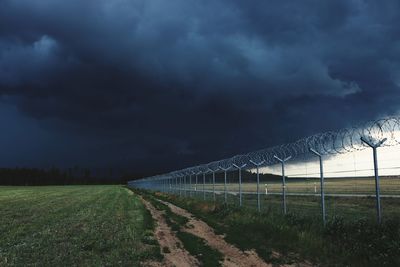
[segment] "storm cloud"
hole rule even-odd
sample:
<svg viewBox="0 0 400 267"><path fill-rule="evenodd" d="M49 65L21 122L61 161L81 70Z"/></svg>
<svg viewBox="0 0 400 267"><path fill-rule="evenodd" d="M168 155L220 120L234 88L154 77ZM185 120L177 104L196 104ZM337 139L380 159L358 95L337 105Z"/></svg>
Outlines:
<svg viewBox="0 0 400 267"><path fill-rule="evenodd" d="M140 172L154 172L171 170L285 142L313 133L346 126L355 122L398 113L400 93L400 3L396 1L304 1L170 0L126 0L56 1L1 0L0 5L0 89L3 121L2 142L14 144L16 153L10 156L3 151L3 165L67 165L76 164L92 167L112 166L128 168ZM6 127L11 120L16 127ZM33 149L27 143L39 144Z"/></svg>

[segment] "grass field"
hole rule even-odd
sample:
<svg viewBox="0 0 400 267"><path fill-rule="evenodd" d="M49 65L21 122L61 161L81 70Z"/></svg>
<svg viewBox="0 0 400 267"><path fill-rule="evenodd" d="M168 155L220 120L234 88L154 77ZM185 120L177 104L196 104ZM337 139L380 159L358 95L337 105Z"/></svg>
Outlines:
<svg viewBox="0 0 400 267"><path fill-rule="evenodd" d="M373 177L362 177L358 178L325 178L325 194L375 194L375 181ZM288 193L320 193L320 179L312 178L308 179L292 178L286 178L286 189ZM380 177L380 189L382 195L400 195L400 177L396 176L391 177ZM260 191L265 193L266 187L269 193L280 193L282 190L282 181L279 179L272 181L260 181ZM257 192L257 184L253 182L242 182L242 188L243 192ZM227 191L239 191L239 185L237 180L232 180L232 179L227 182ZM222 191L224 190L224 184L222 180L215 183L215 190ZM205 190L212 190L212 183L211 185L208 180L205 186ZM196 186L187 184L187 189L195 190ZM202 190L203 184L197 184L197 190Z"/></svg>
<svg viewBox="0 0 400 267"><path fill-rule="evenodd" d="M372 220L376 220L375 179L371 177L369 178L327 178L325 184L325 196L326 212L328 218L338 217L343 217L347 219L355 219L364 218ZM286 188L287 190L287 211L291 213L300 213L306 215L320 217L321 210L320 199L320 188L319 179L301 179L293 178L287 180ZM400 217L400 181L399 177L382 177L380 181L381 191L382 196L381 201L383 219L395 217ZM260 183L261 203L261 210L267 210L282 211L282 186L281 181L269 181ZM243 199L243 205L255 209L257 208L256 183L242 183ZM239 205L239 185L231 180L227 185L228 197L228 203ZM196 187L193 183L191 187L186 188L199 191L186 191L186 196L194 196L202 200L203 196L202 190L204 185L200 184ZM217 202L224 203L224 184L219 181L215 186ZM212 199L212 184L206 184L204 189L208 191L206 194L206 199ZM268 190L268 194L266 194L266 186ZM173 192L179 194L178 190ZM184 196L184 191L180 193Z"/></svg>
<svg viewBox="0 0 400 267"><path fill-rule="evenodd" d="M156 259L160 257L158 243L154 241L152 232L153 222L150 215L136 196L126 189L120 186L47 186L45 187L0 187L0 266L24 266L28 265L43 266L108 266L112 265L137 266L141 261L149 259Z"/></svg>

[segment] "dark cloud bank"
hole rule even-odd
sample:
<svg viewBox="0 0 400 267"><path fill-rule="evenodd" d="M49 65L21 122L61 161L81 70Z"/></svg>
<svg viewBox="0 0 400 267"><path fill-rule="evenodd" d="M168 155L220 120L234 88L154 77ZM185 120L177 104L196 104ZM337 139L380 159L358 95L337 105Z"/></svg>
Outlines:
<svg viewBox="0 0 400 267"><path fill-rule="evenodd" d="M143 173L171 170L289 141L313 133L342 127L355 122L398 113L400 93L400 1L309 1L163 0L136 0L56 1L0 0L0 117L2 121L0 164L10 166L62 166L117 167Z"/></svg>

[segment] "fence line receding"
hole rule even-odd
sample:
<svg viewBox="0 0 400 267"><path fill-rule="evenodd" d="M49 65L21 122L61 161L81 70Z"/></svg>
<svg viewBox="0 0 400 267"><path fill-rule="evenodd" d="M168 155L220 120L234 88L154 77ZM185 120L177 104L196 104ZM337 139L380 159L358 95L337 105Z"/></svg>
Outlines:
<svg viewBox="0 0 400 267"><path fill-rule="evenodd" d="M327 216L352 216L359 212L364 216L371 216L371 201L374 201L376 218L379 224L382 220L382 203L387 207L387 213L394 214L398 209L400 201L400 149L397 154L393 149L386 154L387 162L393 162L391 166L382 169L389 173L380 179L378 170L378 149L390 148L400 144L400 117L390 117L372 121L352 127L313 135L288 144L284 144L239 155L229 158L183 169L164 174L127 182L130 187L159 191L186 197L197 197L206 200L218 201L254 207L259 211L268 210L279 210L283 213L313 211L321 214L321 220L325 225ZM350 155L354 158L340 161L342 155ZM354 164L354 175L350 175L346 168L352 168ZM368 149L372 149L372 155L366 156ZM324 170L332 164L331 170ZM316 169L309 172L310 167ZM275 167L280 166L280 171ZM341 171L344 175L340 176Z"/></svg>

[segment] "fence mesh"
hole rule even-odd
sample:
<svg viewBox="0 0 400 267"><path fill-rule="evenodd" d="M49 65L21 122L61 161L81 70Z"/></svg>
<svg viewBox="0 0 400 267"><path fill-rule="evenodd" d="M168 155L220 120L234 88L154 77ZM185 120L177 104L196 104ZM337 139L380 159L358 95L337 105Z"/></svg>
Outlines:
<svg viewBox="0 0 400 267"><path fill-rule="evenodd" d="M355 127L314 135L292 143L252 152L170 173L128 182L129 186L163 191L186 197L192 197L224 203L244 206L266 212L274 212L291 213L323 218L323 207L326 218L341 217L348 219L361 218L376 219L380 222L382 217L387 218L400 215L400 145L400 117L392 117L366 123Z"/></svg>

